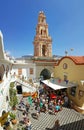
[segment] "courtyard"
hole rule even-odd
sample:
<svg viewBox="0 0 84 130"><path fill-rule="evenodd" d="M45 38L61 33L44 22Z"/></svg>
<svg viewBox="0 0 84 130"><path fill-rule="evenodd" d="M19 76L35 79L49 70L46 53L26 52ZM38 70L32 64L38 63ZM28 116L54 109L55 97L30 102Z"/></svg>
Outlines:
<svg viewBox="0 0 84 130"><path fill-rule="evenodd" d="M33 103L29 110L28 117L30 120L32 124L32 130L46 130L48 128L52 128L52 125L53 127L55 121L58 119L59 119L60 123L60 130L84 130L84 115L83 115L79 113L73 109L62 107L64 108L60 111L55 114L57 115L49 114L50 113L46 112L47 113L41 112L38 120L32 117L32 113L35 113L36 112L35 108L34 103ZM15 112L17 117L18 123L15 125L13 125L13 130L23 130L21 129L25 126L21 123L20 123L23 117L22 116L22 110L21 112L18 108ZM27 100L27 98L24 98L24 102L28 101Z"/></svg>

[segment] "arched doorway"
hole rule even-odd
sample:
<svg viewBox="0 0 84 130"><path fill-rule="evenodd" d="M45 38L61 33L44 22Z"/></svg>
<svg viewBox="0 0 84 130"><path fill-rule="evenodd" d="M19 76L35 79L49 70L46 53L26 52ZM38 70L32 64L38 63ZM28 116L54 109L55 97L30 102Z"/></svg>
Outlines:
<svg viewBox="0 0 84 130"><path fill-rule="evenodd" d="M17 92L17 94L22 94L22 85L18 85L16 86Z"/></svg>
<svg viewBox="0 0 84 130"><path fill-rule="evenodd" d="M43 77L43 80L50 79L51 78L51 74L49 70L47 69L43 69L40 74L40 77Z"/></svg>

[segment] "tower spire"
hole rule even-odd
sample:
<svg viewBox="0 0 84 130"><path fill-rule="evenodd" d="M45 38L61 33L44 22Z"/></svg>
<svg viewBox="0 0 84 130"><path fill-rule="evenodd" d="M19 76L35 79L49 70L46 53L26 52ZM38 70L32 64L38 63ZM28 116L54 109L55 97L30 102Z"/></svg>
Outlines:
<svg viewBox="0 0 84 130"><path fill-rule="evenodd" d="M34 39L34 43L33 41L34 45L34 56L41 57L52 57L52 40L48 33L48 24L46 22L46 17L43 11L40 11L39 13L37 26L36 27L36 35Z"/></svg>

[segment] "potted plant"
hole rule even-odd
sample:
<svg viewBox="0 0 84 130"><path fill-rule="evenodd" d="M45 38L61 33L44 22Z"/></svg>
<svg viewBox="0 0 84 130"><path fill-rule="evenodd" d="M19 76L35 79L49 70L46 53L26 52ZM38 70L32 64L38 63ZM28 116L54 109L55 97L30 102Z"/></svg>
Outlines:
<svg viewBox="0 0 84 130"><path fill-rule="evenodd" d="M11 112L10 114L9 112L10 119L12 123L12 124L16 124L17 122L16 118L16 114L15 114Z"/></svg>

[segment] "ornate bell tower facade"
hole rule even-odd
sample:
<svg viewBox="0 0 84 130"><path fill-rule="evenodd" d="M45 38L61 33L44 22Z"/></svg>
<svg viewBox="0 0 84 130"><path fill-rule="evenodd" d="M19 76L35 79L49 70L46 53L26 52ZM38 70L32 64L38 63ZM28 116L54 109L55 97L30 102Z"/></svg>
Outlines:
<svg viewBox="0 0 84 130"><path fill-rule="evenodd" d="M40 13L39 11L38 22L36 29L36 36L35 36L33 44L34 44L34 57L52 57L52 39L49 35L48 30L48 24L46 22L46 17L43 12L42 10Z"/></svg>

